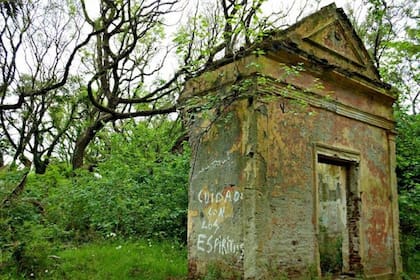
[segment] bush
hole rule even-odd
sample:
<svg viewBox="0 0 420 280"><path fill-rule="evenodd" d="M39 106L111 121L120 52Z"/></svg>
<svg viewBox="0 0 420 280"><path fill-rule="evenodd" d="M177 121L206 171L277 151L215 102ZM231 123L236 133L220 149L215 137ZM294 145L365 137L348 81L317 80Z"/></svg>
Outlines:
<svg viewBox="0 0 420 280"><path fill-rule="evenodd" d="M397 172L399 196L400 221L401 237L400 241L401 245L401 252L403 261L404 271L410 274L420 274L419 264L420 262L420 221L418 217L420 216L420 115L410 115L402 111L397 111L397 128L398 132L397 141Z"/></svg>
<svg viewBox="0 0 420 280"><path fill-rule="evenodd" d="M106 147L108 153L102 162L98 164L93 172L85 170L78 170L75 176L65 180L61 180L60 186L49 192L48 204L55 216L50 218L55 223L61 224L64 229L73 233L73 237L83 242L114 233L125 237L162 238L173 238L185 241L186 234L187 189L189 169L189 152L186 146L183 154L175 154L171 152L173 141L168 139L168 131L173 123L155 128L142 124L128 128L129 134L111 134Z"/></svg>
<svg viewBox="0 0 420 280"><path fill-rule="evenodd" d="M172 153L175 136L170 137L172 131L180 131L172 121L155 127L151 125L128 123L121 134L114 133L103 136L104 141L91 148L103 156L93 171L83 170L72 171L67 164L52 161L45 174L29 174L23 191L4 207L0 207L0 244L1 248L0 263L0 274L5 275L13 272L24 276L37 275L52 265L51 256L68 243L78 243L102 240L112 236L129 239L149 238L154 239L173 239L186 243L186 233L187 189L189 169L189 151L187 145L182 153ZM0 201L10 194L19 183L25 171L4 171L0 171Z"/></svg>
<svg viewBox="0 0 420 280"><path fill-rule="evenodd" d="M10 171L0 173L1 188L0 225L0 252L0 271L2 275L13 274L19 274L23 276L28 276L33 275L40 269L48 265L48 255L53 251L52 244L48 239L54 237L53 227L49 227L45 221L43 215L43 209L38 199L29 191L24 187L21 193L11 196L11 194L22 179L24 175L24 171L9 170Z"/></svg>

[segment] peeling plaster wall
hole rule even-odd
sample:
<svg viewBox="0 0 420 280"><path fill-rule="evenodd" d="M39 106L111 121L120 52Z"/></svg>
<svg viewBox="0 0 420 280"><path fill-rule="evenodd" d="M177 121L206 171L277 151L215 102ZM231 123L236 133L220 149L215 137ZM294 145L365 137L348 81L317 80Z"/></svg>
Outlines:
<svg viewBox="0 0 420 280"><path fill-rule="evenodd" d="M386 131L343 117L338 117L332 113L308 106L294 105L289 101L281 106L277 103L269 104L267 116L260 116L260 123L266 122L265 140L259 146L264 147L267 161L268 202L269 208L267 220L271 221L263 230L267 238L261 238L264 242L264 255L272 256L272 262L277 263L280 269L301 271L315 260L316 249L314 212L313 153L313 143L322 143L328 146L358 151L361 156L360 162L361 230L361 253L363 270L366 275L379 275L392 273L394 268L393 223L391 200L391 188L389 184L388 139Z"/></svg>
<svg viewBox="0 0 420 280"><path fill-rule="evenodd" d="M204 116L196 120L192 126L192 140L193 153L190 183L188 221L189 261L189 272L191 278L197 278L213 267L225 270L230 275L242 275L244 255L244 246L243 225L244 219L243 208L245 193L243 173L245 163L242 157L241 149L242 137L242 116L237 113L242 104L238 103L231 107L231 117L229 123L221 122L213 124Z"/></svg>
<svg viewBox="0 0 420 280"><path fill-rule="evenodd" d="M185 100L194 96L219 96L221 101L229 90L226 85L237 83L239 75L242 79L252 79L252 86L237 96L235 101L220 112L218 108L191 113L187 120L191 131L190 140L193 150L190 184L188 222L189 274L191 279L198 279L213 270L219 271L222 279L269 279L283 275L291 279L307 279L310 274L321 273L317 235L319 230L316 169L317 159L317 145L335 150L349 151L358 158L350 175L357 184L356 193L348 193L347 207L354 213L348 219L350 242L350 266L367 277L396 277L400 267L398 241L398 214L394 168L395 164L395 152L393 140L392 98L382 89L311 64L297 56L288 56L280 53L257 57L251 55L213 71L198 79L190 81L184 94ZM294 65L304 62L304 70L293 76L288 75L286 65ZM264 82L258 82L260 77L264 77Z"/></svg>

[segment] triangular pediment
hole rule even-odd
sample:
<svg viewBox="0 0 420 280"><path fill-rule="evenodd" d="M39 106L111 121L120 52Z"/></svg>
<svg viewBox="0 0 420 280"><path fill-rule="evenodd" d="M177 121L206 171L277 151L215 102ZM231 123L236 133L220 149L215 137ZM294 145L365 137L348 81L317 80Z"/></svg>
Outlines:
<svg viewBox="0 0 420 280"><path fill-rule="evenodd" d="M326 51L341 57L342 58L347 59L356 64L363 67L364 66L363 57L359 53L356 47L352 42L348 35L346 34L345 30L340 21L336 20L328 25L307 36L304 40Z"/></svg>
<svg viewBox="0 0 420 280"><path fill-rule="evenodd" d="M311 56L326 61L330 64L351 72L355 72L367 77L370 79L379 81L380 77L378 72L373 63L371 58L347 17L341 9L337 9L334 3L323 8L315 14L310 15L281 33L279 39L292 42L298 49L309 54Z"/></svg>

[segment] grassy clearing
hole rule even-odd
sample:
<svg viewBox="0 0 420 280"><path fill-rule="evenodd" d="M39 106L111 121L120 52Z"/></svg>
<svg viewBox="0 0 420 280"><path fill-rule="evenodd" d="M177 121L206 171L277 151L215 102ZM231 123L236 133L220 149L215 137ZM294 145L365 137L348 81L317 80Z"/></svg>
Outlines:
<svg viewBox="0 0 420 280"><path fill-rule="evenodd" d="M106 243L88 244L78 248L69 248L60 252L55 256L49 256L49 258L54 260L51 264L50 268L45 269L40 275L28 275L28 278L45 279L76 279L80 280L87 279L91 280L98 279L146 279L157 280L161 279L166 280L186 279L187 271L187 255L185 247L175 243L165 242L139 241L115 241ZM9 274L8 279L21 279Z"/></svg>
<svg viewBox="0 0 420 280"><path fill-rule="evenodd" d="M151 241L141 241L137 242L114 242L110 244L98 244L88 245L81 248L65 250L59 254L61 264L56 271L51 272L53 278L57 277L61 279L163 279L184 279L187 273L186 254L185 249L176 244L167 242L155 243Z"/></svg>

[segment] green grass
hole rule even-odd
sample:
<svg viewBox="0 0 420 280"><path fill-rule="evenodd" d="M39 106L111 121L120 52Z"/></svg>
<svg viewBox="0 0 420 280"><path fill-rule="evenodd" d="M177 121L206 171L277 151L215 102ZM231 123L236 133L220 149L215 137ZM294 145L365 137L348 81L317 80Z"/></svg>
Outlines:
<svg viewBox="0 0 420 280"><path fill-rule="evenodd" d="M98 279L132 279L171 280L186 279L187 271L187 258L186 248L175 243L168 242L136 241L115 241L104 243L88 244L78 248L71 248L61 251L55 256L49 256L50 259L54 260L50 268L46 268L40 275L32 275L37 279L71 279L80 280L87 279L91 280ZM10 279L20 279L20 277L15 278L9 275Z"/></svg>

